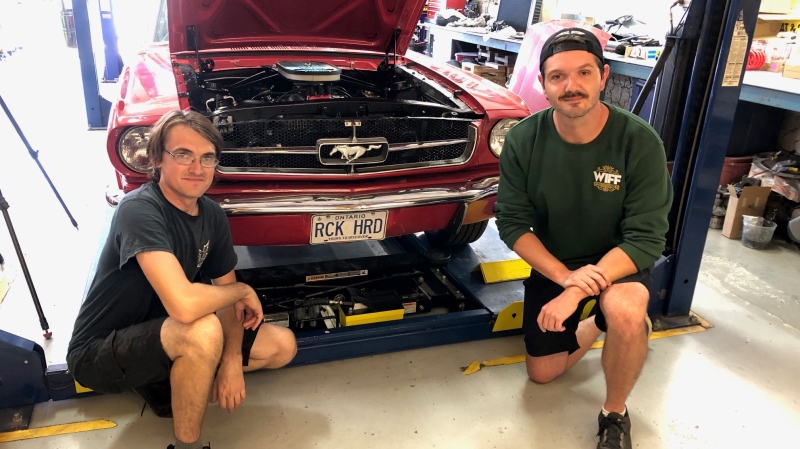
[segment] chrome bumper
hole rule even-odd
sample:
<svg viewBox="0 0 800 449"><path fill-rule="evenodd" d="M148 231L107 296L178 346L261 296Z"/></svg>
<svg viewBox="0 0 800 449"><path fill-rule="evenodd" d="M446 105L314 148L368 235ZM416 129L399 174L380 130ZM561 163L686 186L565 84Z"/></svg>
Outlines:
<svg viewBox="0 0 800 449"><path fill-rule="evenodd" d="M252 196L240 199L221 198L215 195L208 196L218 202L228 216L306 213L339 213L357 211L363 212L451 203L467 203L477 201L497 193L499 177L490 177L476 182L466 183L462 186L434 187L400 191L381 194L357 195L312 195ZM111 206L116 206L121 196L116 192L107 192L105 197Z"/></svg>

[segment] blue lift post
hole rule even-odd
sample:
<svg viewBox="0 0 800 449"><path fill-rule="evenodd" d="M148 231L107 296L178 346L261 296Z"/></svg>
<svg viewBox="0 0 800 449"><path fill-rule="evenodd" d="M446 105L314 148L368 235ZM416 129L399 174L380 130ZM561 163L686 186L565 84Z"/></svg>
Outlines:
<svg viewBox="0 0 800 449"><path fill-rule="evenodd" d="M696 39L697 44L684 114L678 138L678 151L673 172L676 202L670 217L671 227L668 243L670 249L657 268L650 312L668 322L667 328L687 323L711 213L711 209L729 138L744 72L745 59L755 27L759 0L694 0L686 32ZM364 326L358 333L330 332L301 342L306 352L299 353L297 363L312 363L325 360L496 336L489 328L493 316L489 306L482 310L468 310L447 315L422 317L414 321ZM38 362L25 364L32 372L5 374L0 387L0 409L10 409L14 413L29 413L34 403L49 400L67 399L78 395L74 381L64 365L45 367ZM4 361L8 356L28 360L42 358L41 346L9 334L0 333L0 353ZM477 255L469 248L456 255L446 269L458 273L456 283L467 284ZM91 55L91 44L88 35L88 15L85 2L74 2L79 48ZM95 73L92 59L81 56L81 64L90 73ZM493 295L487 287L475 289L476 296ZM97 93L97 76L89 80ZM736 29L745 31L744 37L733 34ZM741 50L734 58L730 48ZM519 288L519 284L504 286L509 289ZM2 416L8 410L0 410Z"/></svg>
<svg viewBox="0 0 800 449"><path fill-rule="evenodd" d="M123 65L123 62L118 50L118 38L114 23L112 3L111 0L100 0L100 21L104 45L105 67L102 82L113 83L119 78Z"/></svg>
<svg viewBox="0 0 800 449"><path fill-rule="evenodd" d="M93 51L87 0L74 0L73 5L73 15L75 26L78 50L88 123L90 129L105 129L107 125L111 103L100 95L99 84Z"/></svg>
<svg viewBox="0 0 800 449"><path fill-rule="evenodd" d="M677 147L672 179L675 191L675 199L670 216L670 231L667 245L675 251L666 261L661 282L663 289L656 293L656 306L668 328L691 323L690 311L710 221L713 204L732 129L734 116L739 98L747 58L761 0L694 0L690 6L705 11L687 18L687 33L697 35L697 50L691 67L693 71L689 84L683 122L677 137Z"/></svg>

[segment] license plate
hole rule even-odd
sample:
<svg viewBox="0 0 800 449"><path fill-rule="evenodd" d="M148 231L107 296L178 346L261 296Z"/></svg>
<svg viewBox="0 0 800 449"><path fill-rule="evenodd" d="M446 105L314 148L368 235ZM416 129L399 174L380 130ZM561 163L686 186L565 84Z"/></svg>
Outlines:
<svg viewBox="0 0 800 449"><path fill-rule="evenodd" d="M376 211L372 212L312 215L312 221L310 243L314 244L358 241L369 240L381 240L385 238L388 211Z"/></svg>

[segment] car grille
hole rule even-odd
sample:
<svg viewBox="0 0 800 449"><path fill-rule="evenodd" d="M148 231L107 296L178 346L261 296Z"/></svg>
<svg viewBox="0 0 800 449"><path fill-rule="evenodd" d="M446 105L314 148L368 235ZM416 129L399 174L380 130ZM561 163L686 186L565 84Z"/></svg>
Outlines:
<svg viewBox="0 0 800 449"><path fill-rule="evenodd" d="M361 124L356 131L357 138L385 138L389 144L389 156L381 163L333 165L323 165L320 161L316 147L318 139L352 139L354 128L345 125L345 119L333 119L303 119L242 121L217 126L225 140L218 171L225 173L371 173L408 168L461 164L468 160L474 148L475 130L469 119L403 118L360 119Z"/></svg>

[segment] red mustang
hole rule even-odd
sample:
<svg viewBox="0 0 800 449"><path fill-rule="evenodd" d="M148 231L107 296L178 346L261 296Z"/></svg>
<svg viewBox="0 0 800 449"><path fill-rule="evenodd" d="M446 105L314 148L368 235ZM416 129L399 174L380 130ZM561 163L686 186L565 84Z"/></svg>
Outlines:
<svg viewBox="0 0 800 449"><path fill-rule="evenodd" d="M108 154L116 170L120 192L108 192L109 203L146 182L146 146L152 124L169 109L191 109L205 113L221 132L225 140L215 184L206 195L220 204L229 216L234 245L298 245L380 239L425 231L435 245L455 245L477 241L492 216L499 176L498 159L506 132L530 111L515 94L489 81L407 49L425 0L296 0L288 3L263 0L162 0L153 44L125 67L120 78L121 92L109 119Z"/></svg>

